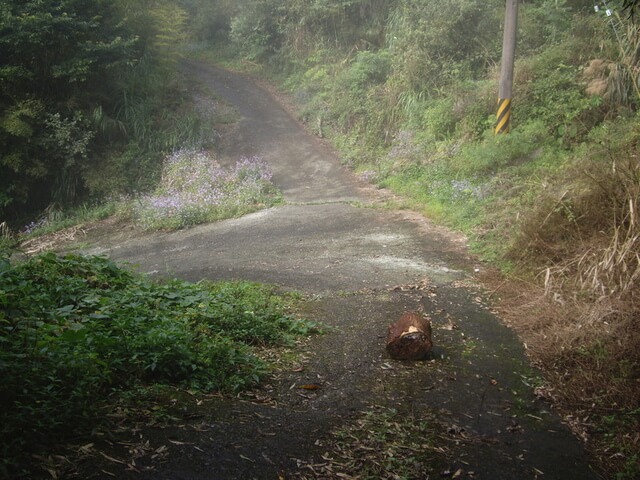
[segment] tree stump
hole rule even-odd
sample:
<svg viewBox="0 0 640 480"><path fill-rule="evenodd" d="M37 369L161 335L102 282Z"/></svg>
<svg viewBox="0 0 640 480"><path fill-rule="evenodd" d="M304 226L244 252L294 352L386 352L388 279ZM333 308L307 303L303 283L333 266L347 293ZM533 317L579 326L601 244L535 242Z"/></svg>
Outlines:
<svg viewBox="0 0 640 480"><path fill-rule="evenodd" d="M416 312L407 312L402 315L399 320L389 326L388 331L386 349L391 358L401 360L422 360L426 358L432 347L432 332L430 319Z"/></svg>

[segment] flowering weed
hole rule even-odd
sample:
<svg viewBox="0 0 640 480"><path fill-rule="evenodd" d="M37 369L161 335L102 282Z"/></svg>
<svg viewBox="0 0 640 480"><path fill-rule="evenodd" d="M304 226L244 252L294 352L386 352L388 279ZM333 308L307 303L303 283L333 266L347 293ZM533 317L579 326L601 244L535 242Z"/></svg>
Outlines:
<svg viewBox="0 0 640 480"><path fill-rule="evenodd" d="M268 164L259 156L243 157L230 169L222 168L214 158L206 152L190 150L180 150L168 157L164 163L161 184L153 194L140 198L135 208L135 215L142 227L149 230L160 229L175 229L241 215L272 206L280 201L280 194L271 182L272 173Z"/></svg>

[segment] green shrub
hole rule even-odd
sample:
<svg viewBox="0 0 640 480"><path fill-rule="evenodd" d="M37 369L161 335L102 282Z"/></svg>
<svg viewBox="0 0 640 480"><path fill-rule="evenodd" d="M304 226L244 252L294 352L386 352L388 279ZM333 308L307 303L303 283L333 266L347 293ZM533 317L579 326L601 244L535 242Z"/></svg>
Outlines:
<svg viewBox="0 0 640 480"><path fill-rule="evenodd" d="M469 143L463 146L459 155L455 156L452 161L452 168L460 175L465 178L488 175L510 166L531 160L537 150L542 149L545 144L549 143L550 138L546 126L540 121L533 121L521 126L507 135L496 135L491 131L487 131L482 141L475 143Z"/></svg>
<svg viewBox="0 0 640 480"><path fill-rule="evenodd" d="M355 59L347 71L343 81L348 85L346 85L352 93L357 95L362 93L367 87L384 83L389 75L391 67L391 57L389 52L385 50L375 52L367 51L358 52Z"/></svg>
<svg viewBox="0 0 640 480"><path fill-rule="evenodd" d="M267 366L252 353L251 346L288 344L295 335L312 333L314 326L296 319L289 313L291 300L277 295L273 288L249 283L193 284L177 280L164 284L156 284L119 267L105 258L45 254L13 267L3 260L0 276L0 383L0 436L4 461L13 462L30 449L51 439L84 432L101 420L97 416L110 396L118 397L119 393L151 384L174 385L208 391L233 391L256 385Z"/></svg>

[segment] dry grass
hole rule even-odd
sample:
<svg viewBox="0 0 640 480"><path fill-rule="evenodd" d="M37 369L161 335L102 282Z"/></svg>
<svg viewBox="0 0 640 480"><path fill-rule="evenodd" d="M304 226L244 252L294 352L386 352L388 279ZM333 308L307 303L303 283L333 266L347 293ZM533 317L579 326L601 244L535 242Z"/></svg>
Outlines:
<svg viewBox="0 0 640 480"><path fill-rule="evenodd" d="M529 281L508 281L495 286L501 315L520 335L530 357L544 372L547 384L537 393L550 399L579 437L585 441L608 476L624 479L640 478L640 305L637 298L640 287L640 149L637 144L638 134L631 128L623 144L614 149L590 152L591 156L575 164L558 183L562 188L555 197L539 202L539 208L524 221L521 234L510 256L532 273ZM489 284L497 285L495 279L487 278Z"/></svg>
<svg viewBox="0 0 640 480"><path fill-rule="evenodd" d="M615 112L618 107L636 107L640 90L640 25L628 19L616 15L615 29L619 46L619 58L616 62L602 59L594 59L586 66L583 72L584 79L587 83L585 90L586 94L601 96Z"/></svg>
<svg viewBox="0 0 640 480"><path fill-rule="evenodd" d="M530 235L528 243L523 250L526 255L535 254L537 263L541 260L548 265L544 270L544 282L546 294L556 298L568 295L594 302L624 302L623 311L635 311L637 292L640 283L640 179L640 163L634 153L627 158L621 161L613 161L605 168L598 164L593 164L581 172L581 180L574 185L572 195L564 194L546 215L545 220L538 225L535 217L524 230ZM543 209L538 212L538 216L546 213Z"/></svg>
<svg viewBox="0 0 640 480"><path fill-rule="evenodd" d="M545 294L544 286L516 279L505 282L496 275L487 274L482 279L483 283L495 291L494 297L500 317L517 332L526 347L528 356L544 373L545 383L536 393L550 401L576 435L583 440L607 478L631 468L631 473L620 477L630 479L639 474L636 461L640 454L640 333L636 313L624 312L626 303L613 301L587 302L573 299L560 302Z"/></svg>
<svg viewBox="0 0 640 480"><path fill-rule="evenodd" d="M77 225L54 232L45 234L22 241L19 245L19 249L24 255L31 256L44 252L54 250L62 245L77 241L79 238L83 238L92 227L87 225Z"/></svg>

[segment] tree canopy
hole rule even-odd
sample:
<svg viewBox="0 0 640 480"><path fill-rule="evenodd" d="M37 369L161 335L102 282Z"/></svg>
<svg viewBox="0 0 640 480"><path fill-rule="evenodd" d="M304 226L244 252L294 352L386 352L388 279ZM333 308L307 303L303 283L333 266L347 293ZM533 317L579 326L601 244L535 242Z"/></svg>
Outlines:
<svg viewBox="0 0 640 480"><path fill-rule="evenodd" d="M154 95L153 89L171 75L154 73L175 60L175 52L183 31L185 14L174 2L143 0L32 0L26 1L0 0L0 217L16 218L19 211L41 209L52 203L67 205L86 191L85 175L92 166L103 160L104 150L115 151L148 131L153 109L145 98Z"/></svg>

